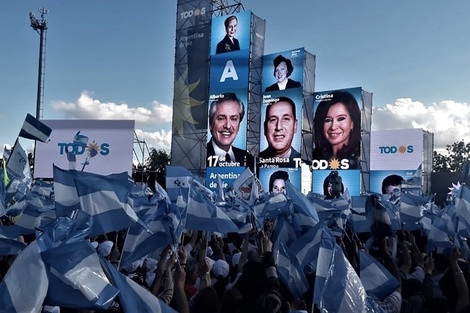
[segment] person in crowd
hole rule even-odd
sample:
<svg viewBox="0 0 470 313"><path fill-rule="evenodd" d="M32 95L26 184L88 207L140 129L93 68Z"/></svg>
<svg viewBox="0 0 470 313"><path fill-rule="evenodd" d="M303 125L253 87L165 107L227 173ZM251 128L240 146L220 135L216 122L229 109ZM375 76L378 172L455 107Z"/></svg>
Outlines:
<svg viewBox="0 0 470 313"><path fill-rule="evenodd" d="M207 144L207 166L221 166L222 164L226 166L249 166L254 163L253 158L247 151L233 146L233 144L239 132L240 126L245 114L245 110L243 102L239 99L235 93L225 93L219 98L211 102L209 110L209 129L211 134L211 138Z"/></svg>
<svg viewBox="0 0 470 313"><path fill-rule="evenodd" d="M294 69L291 60L281 55L279 55L273 59L274 66L274 70L273 74L277 82L265 88L266 92L282 90L301 87L300 82L294 80L289 78L292 73Z"/></svg>
<svg viewBox="0 0 470 313"><path fill-rule="evenodd" d="M239 42L235 35L237 31L238 23L238 19L235 15L231 15L225 19L224 23L226 35L224 37L216 46L216 54L218 54L235 51L240 50Z"/></svg>
<svg viewBox="0 0 470 313"><path fill-rule="evenodd" d="M330 162L335 159L343 169L360 169L360 164L359 160L360 154L361 130L361 112L358 104L354 96L350 93L346 91L333 91L330 98L321 101L316 108L314 120L314 141L313 160L327 160ZM344 165L342 160L348 160L347 168L343 168Z"/></svg>
<svg viewBox="0 0 470 313"><path fill-rule="evenodd" d="M269 103L266 108L264 124L264 133L269 147L259 153L260 161L260 165L271 163L279 164L279 167L287 167L291 168L298 167L297 165L296 159L300 160L301 154L292 145L293 140L297 130L297 126L296 107L294 101L287 97L278 97L276 101Z"/></svg>
<svg viewBox="0 0 470 313"><path fill-rule="evenodd" d="M273 194L285 193L286 189L286 182L289 178L289 174L285 171L281 170L279 170L272 173L269 180L269 191L272 195Z"/></svg>

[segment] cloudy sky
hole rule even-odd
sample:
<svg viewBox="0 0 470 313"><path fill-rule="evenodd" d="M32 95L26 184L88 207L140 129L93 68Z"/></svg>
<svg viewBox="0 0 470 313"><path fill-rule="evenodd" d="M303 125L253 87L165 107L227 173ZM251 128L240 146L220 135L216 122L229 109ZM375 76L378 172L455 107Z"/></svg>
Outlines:
<svg viewBox="0 0 470 313"><path fill-rule="evenodd" d="M29 1L1 1L0 8L2 13L0 17L2 54L0 60L0 123L0 144L13 144L26 114L35 114L36 104L39 36L29 25L28 13L32 11L39 17L39 8L43 6L49 10L46 19L48 23L45 70L45 85L42 119L132 119L136 121L136 135L150 147L161 148L170 151L176 16L176 1L167 0L159 1L90 0L74 1L33 0ZM435 149L441 149L457 140L470 141L470 42L468 38L468 15L470 2L431 0L421 3L403 0L388 2L377 1L305 0L290 1L287 7L284 2L265 0L243 1L243 7L266 20L265 54L303 47L316 56L315 91L359 87L373 94L372 130L410 128L422 128L434 133Z"/></svg>

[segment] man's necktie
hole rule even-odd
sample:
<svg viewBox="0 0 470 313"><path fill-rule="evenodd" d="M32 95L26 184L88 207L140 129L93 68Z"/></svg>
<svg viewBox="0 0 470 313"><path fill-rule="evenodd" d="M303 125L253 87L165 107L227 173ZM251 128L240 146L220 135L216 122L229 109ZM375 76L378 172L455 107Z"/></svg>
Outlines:
<svg viewBox="0 0 470 313"><path fill-rule="evenodd" d="M227 152L225 156L225 161L228 162L232 161L231 160L231 158L229 154Z"/></svg>

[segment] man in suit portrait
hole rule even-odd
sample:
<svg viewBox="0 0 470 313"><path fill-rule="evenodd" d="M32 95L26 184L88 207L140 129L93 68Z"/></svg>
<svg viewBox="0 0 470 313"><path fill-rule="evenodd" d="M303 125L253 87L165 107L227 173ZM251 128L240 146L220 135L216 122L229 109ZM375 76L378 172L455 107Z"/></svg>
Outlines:
<svg viewBox="0 0 470 313"><path fill-rule="evenodd" d="M254 161L252 156L244 150L236 147L232 145L238 134L241 122L245 113L243 102L239 99L235 93L226 93L210 103L209 114L209 126L211 138L207 144L207 166L250 166Z"/></svg>
<svg viewBox="0 0 470 313"><path fill-rule="evenodd" d="M295 104L292 99L285 97L277 97L276 101L272 102L267 105L264 123L264 134L267 140L268 146L265 150L261 151L259 155L260 159L260 165L267 164L277 164L281 167L288 167L292 168L300 166L300 160L301 154L291 146L294 136L297 131L297 124Z"/></svg>

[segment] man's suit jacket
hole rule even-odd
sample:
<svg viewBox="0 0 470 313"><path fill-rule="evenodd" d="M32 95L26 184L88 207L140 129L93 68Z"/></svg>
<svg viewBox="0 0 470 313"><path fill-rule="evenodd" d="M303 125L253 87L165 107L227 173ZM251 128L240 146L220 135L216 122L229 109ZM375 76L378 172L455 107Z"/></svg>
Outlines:
<svg viewBox="0 0 470 313"><path fill-rule="evenodd" d="M290 79L289 78L286 85L286 89L296 88L301 87L301 86L300 82ZM278 85L279 84L275 83L269 86L265 89L266 92L271 91L278 91L279 89Z"/></svg>
<svg viewBox="0 0 470 313"><path fill-rule="evenodd" d="M288 168L295 168L296 166L295 158L301 158L301 156L300 152L299 152L293 148L291 148L291 153L288 162L282 163L266 162L262 162L262 160L260 160L260 167L264 164L278 164L280 168L281 167ZM275 151L274 151L269 147L262 151L261 151L259 155L260 159L262 159L273 158L275 155Z"/></svg>
<svg viewBox="0 0 470 313"><path fill-rule="evenodd" d="M235 160L234 161L239 163L240 166L245 167L250 167L251 170L254 165L254 159L252 155L246 151L242 149L232 146L232 150L235 156ZM212 138L207 144L207 158L208 160L210 156L215 156L215 153L212 142ZM207 165L209 168L209 163L207 160ZM246 161L245 159L246 156Z"/></svg>

